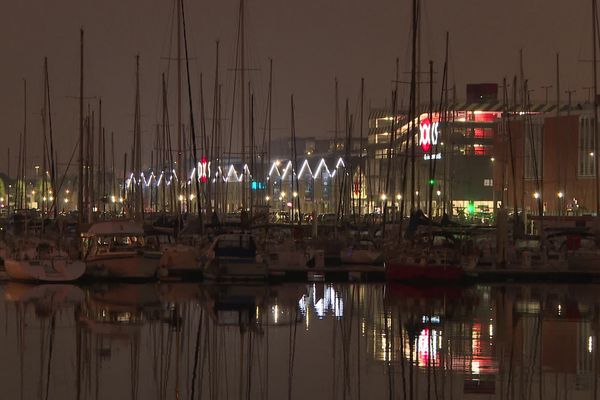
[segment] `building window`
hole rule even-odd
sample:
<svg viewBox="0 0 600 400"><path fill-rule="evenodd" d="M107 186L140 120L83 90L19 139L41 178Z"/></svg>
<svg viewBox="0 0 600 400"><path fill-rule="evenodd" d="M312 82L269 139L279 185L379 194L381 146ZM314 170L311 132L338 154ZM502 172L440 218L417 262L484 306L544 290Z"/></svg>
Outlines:
<svg viewBox="0 0 600 400"><path fill-rule="evenodd" d="M595 176L595 156L594 152L595 148L595 138L594 121L592 118L582 117L579 121L578 153L578 175L581 177L590 177Z"/></svg>
<svg viewBox="0 0 600 400"><path fill-rule="evenodd" d="M469 156L484 156L490 153L490 146L483 144L467 144L463 145L460 145L456 147L457 152L462 155Z"/></svg>
<svg viewBox="0 0 600 400"><path fill-rule="evenodd" d="M493 185L493 179L484 179L483 186L486 187L492 187Z"/></svg>
<svg viewBox="0 0 600 400"><path fill-rule="evenodd" d="M378 159L383 159L388 158L388 151L390 151L390 155L394 156L394 149L391 149L391 151L388 149L384 148L382 149L376 149L375 154L375 158Z"/></svg>
<svg viewBox="0 0 600 400"><path fill-rule="evenodd" d="M532 179L537 180L542 179L542 161L543 131L543 124L534 122L530 124L526 124L526 131L524 145L525 145L524 152L524 175L525 179Z"/></svg>

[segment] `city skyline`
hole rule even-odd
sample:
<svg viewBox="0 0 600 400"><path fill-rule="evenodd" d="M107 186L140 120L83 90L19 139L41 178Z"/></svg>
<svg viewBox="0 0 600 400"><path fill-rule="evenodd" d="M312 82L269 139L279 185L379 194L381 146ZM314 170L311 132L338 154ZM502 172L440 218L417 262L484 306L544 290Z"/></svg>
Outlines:
<svg viewBox="0 0 600 400"><path fill-rule="evenodd" d="M103 124L108 132L115 131L117 148L129 148L132 144L135 54L141 56L142 135L145 139L144 153L149 153L156 123L160 118L160 74L167 70L173 13L173 1L131 2L124 4L63 1L51 5L33 1L6 4L0 45L4 50L4 63L0 70L2 139L11 150L11 164L16 165L19 132L23 131L23 77L28 81L28 144L31 160L38 160L40 152L35 145L41 133L40 113L43 57L49 57L54 127L60 161L68 160L78 129L79 27L86 31L85 66L86 97L103 97ZM289 95L294 93L296 101L296 129L300 136L332 137L334 125L334 78L339 78L341 103L348 98L356 115L360 78L364 76L366 83L365 106L381 107L390 101L396 56L400 59L401 74L408 80L410 3L385 0L362 2L353 0L347 2L283 4L273 1L246 4L248 68L258 69L248 74L256 93L257 109L256 130L262 131L268 79L268 58L274 59L273 137L289 135ZM555 85L555 53L561 53L561 98L566 101L566 90L576 90L573 101L583 101L589 96L584 88L591 83L591 63L582 61L591 58L589 4L583 1L567 4L558 1L521 3L516 0L499 4L484 4L462 0L450 5L440 1L424 3L421 23L422 71L430 58L435 62L434 69L441 75L445 31L450 31L449 83L457 85L457 98L464 98L464 84L474 82L498 82L518 73L519 48L524 50L524 68L534 100L544 100L545 91L542 86ZM220 73L223 86L223 114L229 119L231 103L238 1L231 0L214 4L186 3L195 114L199 113L199 75L203 74L207 115L211 113L216 39L221 41ZM171 123L175 115L174 66L172 61L169 75ZM408 85L400 85L400 101L408 101ZM550 88L549 101L555 101L555 88ZM184 124L189 119L184 106ZM518 34L527 28L528 35Z"/></svg>

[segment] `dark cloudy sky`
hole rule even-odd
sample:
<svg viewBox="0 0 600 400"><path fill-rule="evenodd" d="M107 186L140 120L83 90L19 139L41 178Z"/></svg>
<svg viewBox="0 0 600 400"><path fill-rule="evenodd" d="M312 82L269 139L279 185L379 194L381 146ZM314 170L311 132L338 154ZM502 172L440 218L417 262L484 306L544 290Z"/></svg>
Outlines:
<svg viewBox="0 0 600 400"><path fill-rule="evenodd" d="M142 74L142 125L148 151L159 115L160 73L167 68L173 0L19 0L2 2L0 9L0 124L2 143L0 149L1 171L6 169L6 146L15 154L23 122L22 78L28 79L29 146L33 158L39 158L42 65L44 56L49 56L53 103L53 114L60 158L64 161L72 151L78 128L78 69L79 28L84 27L86 36L86 96L102 96L104 104L104 120L107 130L116 132L119 157L130 147L133 122L134 83L134 54L140 53ZM378 107L389 100L396 57L400 57L402 71L408 71L410 0L247 0L248 66L260 69L250 75L257 97L257 129L261 129L268 76L268 57L274 58L275 67L274 118L275 136L287 135L289 131L289 94L296 94L297 136L329 136L333 127L333 80L339 77L341 98L350 98L352 111L356 110L360 77L366 78L366 102ZM469 82L499 82L503 76L511 76L518 71L518 48L524 48L525 69L535 99L543 99L542 85L554 84L555 52L561 53L561 90L576 89L575 98L586 99L585 86L591 86L591 64L579 61L591 58L590 1L578 0L423 0L422 53L424 65L430 58L436 62L436 70L441 70L445 30L450 31L450 83L456 83L459 98L464 98L464 83ZM186 0L195 101L198 105L199 73L204 72L207 95L207 107L211 107L215 40L221 40L221 72L224 88L224 107L230 110L232 75L227 69L233 67L238 0L192 1ZM175 113L175 102L171 101L172 120ZM172 69L170 82L175 81Z"/></svg>

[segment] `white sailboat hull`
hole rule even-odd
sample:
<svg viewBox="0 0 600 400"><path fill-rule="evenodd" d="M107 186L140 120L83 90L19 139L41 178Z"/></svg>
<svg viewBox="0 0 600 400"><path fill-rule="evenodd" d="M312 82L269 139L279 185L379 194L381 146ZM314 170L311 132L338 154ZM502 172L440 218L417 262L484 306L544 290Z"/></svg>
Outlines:
<svg viewBox="0 0 600 400"><path fill-rule="evenodd" d="M9 258L5 259L5 267L7 275L13 280L26 281L63 282L73 281L78 279L85 273L85 263L77 260L73 261L65 257L58 256L46 259L30 260L15 260Z"/></svg>
<svg viewBox="0 0 600 400"><path fill-rule="evenodd" d="M350 249L346 250L343 250L340 254L342 264L357 264L368 265L380 263L382 260L382 253L379 251L363 250Z"/></svg>

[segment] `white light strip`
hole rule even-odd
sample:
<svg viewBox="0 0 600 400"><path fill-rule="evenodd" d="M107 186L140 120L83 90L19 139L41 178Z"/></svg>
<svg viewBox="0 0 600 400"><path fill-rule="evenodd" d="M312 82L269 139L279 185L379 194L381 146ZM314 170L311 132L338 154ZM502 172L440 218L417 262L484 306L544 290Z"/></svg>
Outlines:
<svg viewBox="0 0 600 400"><path fill-rule="evenodd" d="M305 159L303 164L300 170L298 175L298 179L301 179L304 171L307 167L312 177L312 171L309 165L308 160Z"/></svg>
<svg viewBox="0 0 600 400"><path fill-rule="evenodd" d="M223 170L221 166L217 166L214 177L212 174L210 161L205 164L199 162L197 167L192 169L187 182L190 183L196 176L199 181L201 177L212 178L213 183L220 177L226 182L242 182L247 174L247 180L252 180L252 174L247 163L243 165L242 173L238 172L233 164L229 165L227 174L223 175ZM125 182L126 187L129 188L133 185L140 183L145 187L151 187L153 183L158 188L164 181L168 187L174 180L179 181L176 171L174 169L169 173L162 170L158 178L154 171L150 171L147 180L143 171L137 180L132 172L129 177ZM341 157L337 160L334 171L330 170L324 158L321 158L314 173L307 158L304 160L298 174L298 179L301 179L307 172L311 175L313 179L317 179L321 174L324 167L328 177L332 178L337 174L337 169L346 167L344 160ZM271 176L275 173L280 177L282 181L286 179L289 173L295 173L291 160L287 162L286 166L282 171L279 169L280 163L279 159L272 164L266 179L269 181Z"/></svg>
<svg viewBox="0 0 600 400"><path fill-rule="evenodd" d="M289 161L284 171L282 176L281 177L282 180L285 180L286 178L286 176L291 168L292 168L292 163L293 162Z"/></svg>

